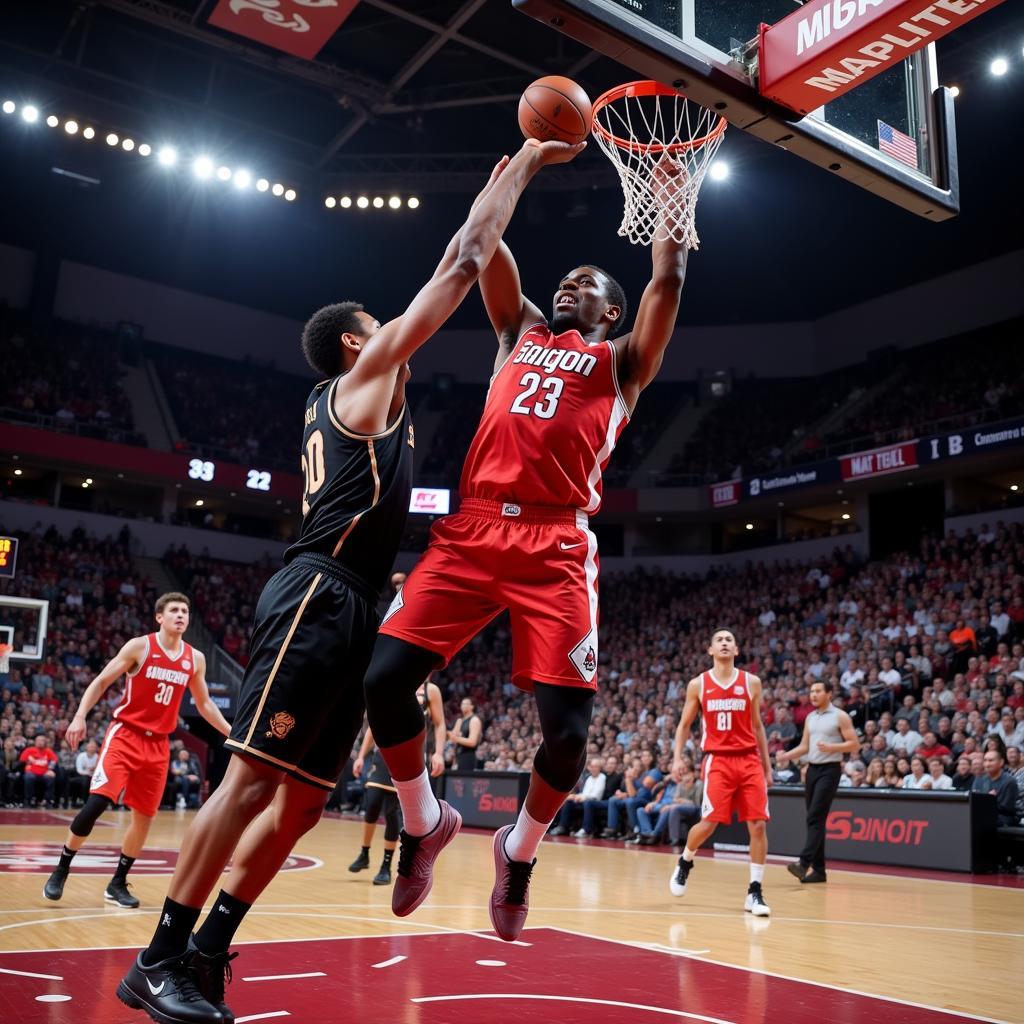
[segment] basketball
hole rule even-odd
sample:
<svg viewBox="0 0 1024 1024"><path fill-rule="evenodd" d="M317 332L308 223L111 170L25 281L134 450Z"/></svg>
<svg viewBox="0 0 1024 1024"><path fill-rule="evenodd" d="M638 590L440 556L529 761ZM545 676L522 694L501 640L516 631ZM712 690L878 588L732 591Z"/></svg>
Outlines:
<svg viewBox="0 0 1024 1024"><path fill-rule="evenodd" d="M542 141L557 140L573 144L583 141L590 132L592 112L591 102L586 92L575 82L563 76L548 76L539 79L530 84L521 97L518 110L519 124L524 136Z"/></svg>

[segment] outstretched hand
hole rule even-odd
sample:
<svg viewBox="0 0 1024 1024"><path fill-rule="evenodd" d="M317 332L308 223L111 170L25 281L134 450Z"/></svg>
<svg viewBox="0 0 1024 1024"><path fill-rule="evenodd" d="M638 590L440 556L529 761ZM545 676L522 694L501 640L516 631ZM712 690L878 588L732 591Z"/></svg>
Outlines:
<svg viewBox="0 0 1024 1024"><path fill-rule="evenodd" d="M586 141L575 144L555 140L551 140L542 142L533 138L525 140L522 151L539 150L542 164L568 163L586 148Z"/></svg>

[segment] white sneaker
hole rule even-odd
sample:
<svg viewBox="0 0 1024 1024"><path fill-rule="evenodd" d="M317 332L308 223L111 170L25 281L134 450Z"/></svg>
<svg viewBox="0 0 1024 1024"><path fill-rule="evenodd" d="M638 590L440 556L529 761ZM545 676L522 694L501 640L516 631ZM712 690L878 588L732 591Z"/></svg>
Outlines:
<svg viewBox="0 0 1024 1024"><path fill-rule="evenodd" d="M573 833L573 837L580 839L585 838L589 838L591 835L582 828Z"/></svg>
<svg viewBox="0 0 1024 1024"><path fill-rule="evenodd" d="M764 899L760 883L750 883L744 906L745 911L752 913L756 917L769 917L771 912Z"/></svg>
<svg viewBox="0 0 1024 1024"><path fill-rule="evenodd" d="M670 891L673 896L680 897L684 895L686 891L688 882L688 877L693 867L693 861L686 861L681 855L670 879Z"/></svg>
<svg viewBox="0 0 1024 1024"><path fill-rule="evenodd" d="M176 803L176 807L179 811L186 808L186 802L184 796L178 796Z"/></svg>

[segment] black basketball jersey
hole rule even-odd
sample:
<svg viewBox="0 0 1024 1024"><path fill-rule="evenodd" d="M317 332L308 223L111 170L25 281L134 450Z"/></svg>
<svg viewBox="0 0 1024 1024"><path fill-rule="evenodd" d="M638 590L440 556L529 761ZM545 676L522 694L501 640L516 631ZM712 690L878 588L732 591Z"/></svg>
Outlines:
<svg viewBox="0 0 1024 1024"><path fill-rule="evenodd" d="M317 385L307 401L301 460L304 478L303 517L299 538L285 553L286 563L302 552L312 552L332 557L378 592L384 587L402 538L407 517L412 483L414 432L407 404L393 423L381 433L369 435L351 431L337 419L333 406L335 392L341 377Z"/></svg>

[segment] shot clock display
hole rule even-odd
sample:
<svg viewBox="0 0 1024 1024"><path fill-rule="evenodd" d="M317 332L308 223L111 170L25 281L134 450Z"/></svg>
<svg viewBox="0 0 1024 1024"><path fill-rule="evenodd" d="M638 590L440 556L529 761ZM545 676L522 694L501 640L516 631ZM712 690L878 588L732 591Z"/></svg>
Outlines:
<svg viewBox="0 0 1024 1024"><path fill-rule="evenodd" d="M0 578L14 578L15 574L18 548L18 538L2 536L0 540Z"/></svg>

